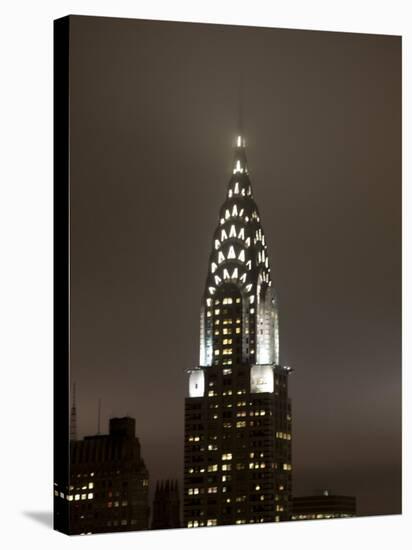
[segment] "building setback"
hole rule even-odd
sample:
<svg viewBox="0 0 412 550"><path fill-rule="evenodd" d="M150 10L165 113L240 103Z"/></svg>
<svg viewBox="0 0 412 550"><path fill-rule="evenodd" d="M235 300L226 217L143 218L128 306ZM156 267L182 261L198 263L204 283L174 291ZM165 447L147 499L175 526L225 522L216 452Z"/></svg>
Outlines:
<svg viewBox="0 0 412 550"><path fill-rule="evenodd" d="M178 483L177 481L157 482L153 504L153 510L151 528L154 529L160 529L177 528L181 527L180 514L180 503Z"/></svg>
<svg viewBox="0 0 412 550"><path fill-rule="evenodd" d="M83 534L148 529L149 514L148 497L148 472L141 456L140 443L135 434L135 422L134 418L110 418L110 430L108 435L87 436L82 440L70 442L70 486L64 489L55 487L55 498L68 501L70 517L70 534Z"/></svg>
<svg viewBox="0 0 412 550"><path fill-rule="evenodd" d="M291 405L288 395L288 378L291 368L280 365L278 300L273 288L267 245L248 173L244 139L239 135L235 149L233 170L214 234L200 316L200 360L198 366L189 371L188 396L185 401L184 498L184 527L192 527L281 521L290 519L290 504L292 487L291 444Z"/></svg>
<svg viewBox="0 0 412 550"><path fill-rule="evenodd" d="M292 520L327 519L352 517L356 516L356 497L352 496L342 496L329 494L327 490L323 494L317 495L298 497L293 497L292 504Z"/></svg>

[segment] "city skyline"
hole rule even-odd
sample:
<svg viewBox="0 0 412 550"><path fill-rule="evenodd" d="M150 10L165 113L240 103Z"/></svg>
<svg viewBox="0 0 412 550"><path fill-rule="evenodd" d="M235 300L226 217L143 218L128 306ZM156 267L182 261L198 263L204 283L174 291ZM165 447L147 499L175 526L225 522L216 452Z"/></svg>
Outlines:
<svg viewBox="0 0 412 550"><path fill-rule="evenodd" d="M151 479L178 478L182 487L183 459L183 406L187 369L196 364L198 348L198 311L213 226L230 171L230 143L236 134L237 76L245 59L253 76L244 83L245 125L255 193L263 217L281 313L281 362L294 367L290 391L294 408L294 494L307 494L326 487L342 494L357 494L359 514L400 512L400 104L399 39L388 37L229 27L227 41L214 26L157 23L79 18L73 26L72 269L72 379L77 382L78 436L93 434L97 419L97 400L102 398L102 424L110 416L134 416ZM152 32L160 36L158 45L149 40L154 66L143 86L137 77L145 61L135 53ZM182 77L183 64L168 68L163 45L171 39L194 80L202 83L201 90ZM169 83L169 93L162 89L150 109L149 93L163 76ZM264 47L277 70L276 78L258 63ZM210 65L219 76L219 93L208 77ZM196 44L197 63L185 51L191 40ZM166 419L152 409L155 401L169 411ZM356 65L340 55L349 50L358 56ZM122 36L122 60L113 45ZM203 48L213 35L218 45ZM84 51L84 43L92 38L94 47ZM306 69L294 61L299 56Z"/></svg>

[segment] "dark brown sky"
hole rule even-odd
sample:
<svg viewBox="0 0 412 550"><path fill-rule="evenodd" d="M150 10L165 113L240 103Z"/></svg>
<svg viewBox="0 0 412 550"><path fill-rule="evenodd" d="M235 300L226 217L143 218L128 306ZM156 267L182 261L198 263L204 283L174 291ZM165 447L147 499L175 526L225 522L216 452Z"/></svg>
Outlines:
<svg viewBox="0 0 412 550"><path fill-rule="evenodd" d="M251 177L269 248L272 274L281 303L281 362L292 366L294 494L303 494L328 487L333 492L357 495L360 514L400 512L401 422L401 42L399 37L185 24L102 18L73 17L71 33L71 373L77 384L80 435L96 433L97 399L102 397L104 425L111 415L133 415L151 479L183 476L183 410L186 387L185 371L198 363L200 302L212 237L230 174L233 141L237 131L238 83L243 78L244 123Z"/></svg>

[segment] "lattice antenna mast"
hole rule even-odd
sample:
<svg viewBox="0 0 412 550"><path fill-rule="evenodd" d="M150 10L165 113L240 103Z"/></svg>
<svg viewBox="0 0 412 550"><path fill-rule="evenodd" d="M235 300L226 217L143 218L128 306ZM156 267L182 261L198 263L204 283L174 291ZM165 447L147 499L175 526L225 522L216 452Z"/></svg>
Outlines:
<svg viewBox="0 0 412 550"><path fill-rule="evenodd" d="M100 431L101 417L101 398L99 398L98 401L98 408L97 425L97 435L100 435Z"/></svg>

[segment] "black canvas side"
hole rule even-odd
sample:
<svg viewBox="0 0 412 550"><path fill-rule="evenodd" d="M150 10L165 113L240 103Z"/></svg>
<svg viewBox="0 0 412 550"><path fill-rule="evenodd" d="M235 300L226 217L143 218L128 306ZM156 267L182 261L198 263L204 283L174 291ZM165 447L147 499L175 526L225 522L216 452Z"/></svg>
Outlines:
<svg viewBox="0 0 412 550"><path fill-rule="evenodd" d="M69 49L70 17L65 17L54 21L54 186L54 529L69 534L69 504L66 498L69 482L69 317Z"/></svg>

